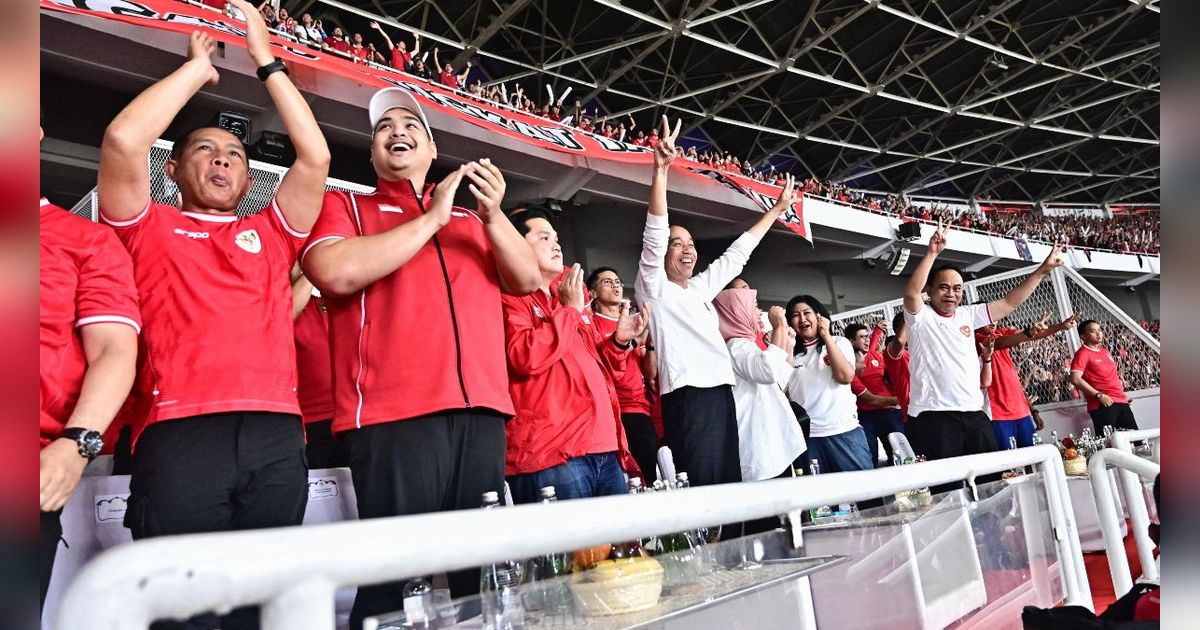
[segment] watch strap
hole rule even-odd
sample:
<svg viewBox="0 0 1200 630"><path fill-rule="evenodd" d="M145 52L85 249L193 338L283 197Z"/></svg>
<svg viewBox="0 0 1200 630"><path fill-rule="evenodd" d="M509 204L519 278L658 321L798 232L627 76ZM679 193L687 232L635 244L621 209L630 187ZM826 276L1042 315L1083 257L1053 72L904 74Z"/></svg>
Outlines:
<svg viewBox="0 0 1200 630"><path fill-rule="evenodd" d="M277 72L282 72L285 74L289 74L287 66L280 58L276 58L273 62L260 67L257 70L257 75L260 80L265 82L269 76Z"/></svg>

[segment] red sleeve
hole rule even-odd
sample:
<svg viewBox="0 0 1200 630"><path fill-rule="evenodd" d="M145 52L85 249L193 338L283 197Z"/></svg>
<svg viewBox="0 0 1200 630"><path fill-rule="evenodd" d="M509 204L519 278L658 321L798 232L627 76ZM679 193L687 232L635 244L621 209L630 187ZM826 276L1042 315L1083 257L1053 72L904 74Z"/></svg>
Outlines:
<svg viewBox="0 0 1200 630"><path fill-rule="evenodd" d="M882 354L879 350L879 343L885 332L882 328L876 326L873 330L870 338L868 347L867 358L873 358L880 359Z"/></svg>
<svg viewBox="0 0 1200 630"><path fill-rule="evenodd" d="M300 255L301 259L317 243L329 240L352 238L359 235L356 225L351 212L351 205L348 200L348 194L336 191L330 191L325 194L320 213L311 231Z"/></svg>
<svg viewBox="0 0 1200 630"><path fill-rule="evenodd" d="M1071 371L1085 372L1087 361L1084 355L1085 349L1081 347L1075 354L1071 363Z"/></svg>
<svg viewBox="0 0 1200 630"><path fill-rule="evenodd" d="M551 316L549 320L539 325L523 298L511 296L502 296L505 325L506 353L510 370L517 375L530 376L543 372L565 355L580 323L580 312L572 308L561 308Z"/></svg>
<svg viewBox="0 0 1200 630"><path fill-rule="evenodd" d="M161 213L157 206L162 205L156 203L152 200L148 200L145 209L130 220L120 221L112 220L105 215L104 209L100 208L98 214L101 222L113 228L120 241L127 247L131 247L131 241L149 224Z"/></svg>
<svg viewBox="0 0 1200 630"><path fill-rule="evenodd" d="M269 225L281 237L287 252L294 258L298 255L305 244L310 234L296 229L287 222L286 218L276 199L272 199L271 203L260 211L260 214L265 216Z"/></svg>
<svg viewBox="0 0 1200 630"><path fill-rule="evenodd" d="M79 280L75 297L76 327L96 323L125 323L140 332L141 323L138 296L135 286L131 258L112 231L104 228L99 228L79 272Z"/></svg>
<svg viewBox="0 0 1200 630"><path fill-rule="evenodd" d="M854 376L851 383L851 389L852 393L856 396L860 396L864 393L868 391L866 386L862 383L858 376Z"/></svg>

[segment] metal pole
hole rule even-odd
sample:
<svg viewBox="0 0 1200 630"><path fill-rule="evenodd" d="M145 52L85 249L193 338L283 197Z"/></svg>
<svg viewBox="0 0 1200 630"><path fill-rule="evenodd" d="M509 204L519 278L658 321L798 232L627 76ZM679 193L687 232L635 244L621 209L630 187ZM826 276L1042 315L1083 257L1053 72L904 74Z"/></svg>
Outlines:
<svg viewBox="0 0 1200 630"><path fill-rule="evenodd" d="M1129 453L1113 448L1102 450L1091 457L1088 466L1092 489L1095 500L1115 593L1120 596L1128 592L1133 585L1119 527L1120 519L1113 500L1110 478L1107 474L1107 466L1111 464L1120 468L1123 480L1126 474L1133 476L1135 481L1138 475L1152 478L1158 474L1159 466ZM1138 527L1133 516L1136 509L1131 505L1130 510L1134 529ZM1151 556L1149 567L1152 571L1155 566ZM1142 514L1146 515L1143 503ZM1147 566L1143 565L1144 574ZM1140 482L1137 489L1140 493Z"/></svg>

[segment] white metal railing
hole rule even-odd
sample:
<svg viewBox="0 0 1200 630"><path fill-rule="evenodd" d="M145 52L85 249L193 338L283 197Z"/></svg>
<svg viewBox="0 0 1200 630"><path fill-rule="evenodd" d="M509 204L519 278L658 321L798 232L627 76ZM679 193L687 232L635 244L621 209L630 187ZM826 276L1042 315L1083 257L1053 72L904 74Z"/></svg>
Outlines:
<svg viewBox="0 0 1200 630"><path fill-rule="evenodd" d="M694 488L685 491L567 501L552 505L525 505L495 510L461 511L269 530L191 535L140 541L106 551L83 568L65 594L54 626L60 630L83 628L143 628L156 619L181 618L208 611L224 612L240 606L261 605L263 630L328 630L334 627L334 591L340 587L396 580L610 542L783 514L791 515L794 544L799 545L799 512L815 506L867 500L905 490L955 482L1021 466L1035 466L1045 492L1067 604L1093 607L1061 458L1054 446L1041 446L947 459L902 467Z"/></svg>
<svg viewBox="0 0 1200 630"><path fill-rule="evenodd" d="M1139 476L1153 480L1159 473L1160 465L1123 450L1110 448L1099 451L1090 458L1088 466L1091 485L1097 508L1098 516L1115 593L1119 597L1128 592L1133 586L1123 540L1120 531L1121 516L1118 512L1108 471L1110 465L1118 468L1125 491L1125 498L1129 511L1134 536L1137 541L1139 530L1146 540L1147 557L1141 555L1143 547L1140 541L1138 545L1139 555L1142 561L1143 578L1158 580L1158 571L1152 555L1152 544L1149 540L1147 529L1149 521ZM1139 501L1142 525L1135 516L1140 510L1133 504L1135 495ZM1126 476L1133 477L1131 484Z"/></svg>
<svg viewBox="0 0 1200 630"><path fill-rule="evenodd" d="M1131 532L1134 539L1143 576L1151 581L1159 579L1158 567L1153 556L1154 544L1149 535L1150 518L1141 481L1135 472L1123 469L1118 469L1119 487L1124 493L1126 507L1129 514ZM1159 428L1130 431L1119 431L1113 434L1112 448L1133 455L1133 442L1147 441L1152 449L1154 462L1159 463L1159 450L1161 443ZM1122 562L1125 562L1124 576L1128 577L1129 573L1128 565L1125 559L1125 549L1122 544L1119 549L1109 552L1110 566L1113 555L1119 553Z"/></svg>

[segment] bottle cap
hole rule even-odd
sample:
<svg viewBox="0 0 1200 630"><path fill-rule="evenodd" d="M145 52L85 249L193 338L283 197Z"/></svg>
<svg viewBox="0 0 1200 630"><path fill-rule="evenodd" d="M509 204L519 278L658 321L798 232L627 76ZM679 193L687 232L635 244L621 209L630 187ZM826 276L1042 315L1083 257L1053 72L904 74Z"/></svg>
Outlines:
<svg viewBox="0 0 1200 630"><path fill-rule="evenodd" d="M556 495L555 486L551 485L540 488L540 493L541 497L546 498L555 497Z"/></svg>
<svg viewBox="0 0 1200 630"><path fill-rule="evenodd" d="M498 492L494 491L487 491L482 494L482 501L490 503L499 501L499 497Z"/></svg>
<svg viewBox="0 0 1200 630"><path fill-rule="evenodd" d="M637 477L631 477L628 481L628 486L631 488L638 488L642 487L642 482L641 478Z"/></svg>
<svg viewBox="0 0 1200 630"><path fill-rule="evenodd" d="M688 479L688 473L686 472L678 472L676 475L676 480L679 481L687 481Z"/></svg>

